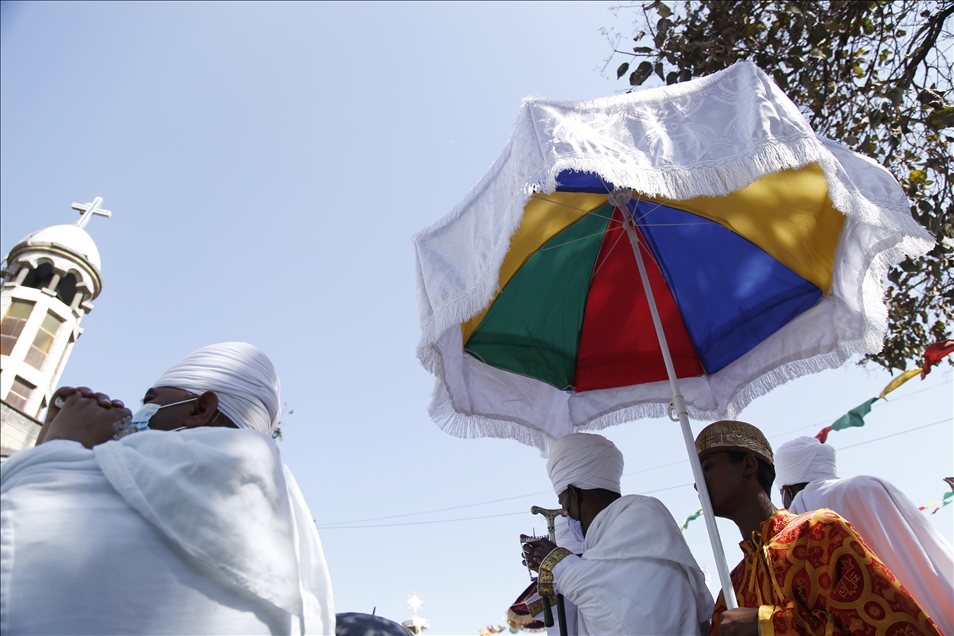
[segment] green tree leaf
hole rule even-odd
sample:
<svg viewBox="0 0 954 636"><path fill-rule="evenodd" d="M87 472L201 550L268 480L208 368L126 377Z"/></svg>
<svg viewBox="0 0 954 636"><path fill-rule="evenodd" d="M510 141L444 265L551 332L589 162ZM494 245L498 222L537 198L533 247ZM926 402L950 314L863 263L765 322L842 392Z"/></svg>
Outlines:
<svg viewBox="0 0 954 636"><path fill-rule="evenodd" d="M649 9L654 9L658 14L662 18L667 18L673 14L672 10L665 4L659 0L656 0L646 7Z"/></svg>
<svg viewBox="0 0 954 636"><path fill-rule="evenodd" d="M631 75L630 74L629 82L631 86L640 86L649 76L653 70L653 64L647 61L643 61Z"/></svg>
<svg viewBox="0 0 954 636"><path fill-rule="evenodd" d="M654 73L669 85L708 75L744 58L757 62L793 100L816 131L839 140L885 166L909 193L912 216L938 238L938 244L928 255L916 261L905 261L887 273L888 334L883 351L865 360L892 370L917 364L924 349L938 339L949 339L954 318L954 135L954 110L950 63L942 52L952 50L954 36L944 27L954 14L954 0L936 0L928 11L921 0L855 0L851 1L761 0L730 2L719 0L689 0L668 5L658 1L620 7L619 15L632 10L635 42L650 34L653 46L638 46L633 52L645 58L629 76L630 90L641 85ZM618 78L631 69L619 66Z"/></svg>

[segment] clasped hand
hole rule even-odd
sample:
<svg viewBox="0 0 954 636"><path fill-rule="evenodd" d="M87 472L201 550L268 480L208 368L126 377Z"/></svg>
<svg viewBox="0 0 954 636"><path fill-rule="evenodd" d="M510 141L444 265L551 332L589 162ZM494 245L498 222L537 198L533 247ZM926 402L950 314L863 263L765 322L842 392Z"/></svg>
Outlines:
<svg viewBox="0 0 954 636"><path fill-rule="evenodd" d="M524 542L522 555L523 557L523 565L534 571L539 571L540 564L551 551L557 547L554 543L545 538L529 542ZM521 535L521 542L530 537L526 535Z"/></svg>
<svg viewBox="0 0 954 636"><path fill-rule="evenodd" d="M52 403L48 409L44 424L37 441L37 445L54 440L65 440L76 441L91 449L96 445L104 443L112 439L116 432L116 424L123 419L132 415L131 411L125 407L122 401L110 399L107 394L94 392L86 387L62 387L54 393Z"/></svg>

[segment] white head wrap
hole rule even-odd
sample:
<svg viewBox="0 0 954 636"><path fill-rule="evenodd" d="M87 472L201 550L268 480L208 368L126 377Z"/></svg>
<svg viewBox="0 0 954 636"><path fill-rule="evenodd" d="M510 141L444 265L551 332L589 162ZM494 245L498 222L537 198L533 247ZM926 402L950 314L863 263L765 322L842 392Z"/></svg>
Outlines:
<svg viewBox="0 0 954 636"><path fill-rule="evenodd" d="M280 382L272 363L264 353L252 345L241 342L230 342L211 345L199 349L188 355L170 368L154 383L152 387L175 387L198 395L210 390L218 396L219 410L239 427L270 433L274 431L280 417Z"/></svg>
<svg viewBox="0 0 954 636"><path fill-rule="evenodd" d="M570 485L586 490L600 488L620 493L620 484L624 463L622 454L611 441L598 434L576 433L567 435L559 439L550 446L547 468L555 492L558 496Z"/></svg>
<svg viewBox="0 0 954 636"><path fill-rule="evenodd" d="M794 439L779 446L775 453L776 483L780 486L789 486L824 479L837 479L836 454L835 449L813 437L802 436Z"/></svg>

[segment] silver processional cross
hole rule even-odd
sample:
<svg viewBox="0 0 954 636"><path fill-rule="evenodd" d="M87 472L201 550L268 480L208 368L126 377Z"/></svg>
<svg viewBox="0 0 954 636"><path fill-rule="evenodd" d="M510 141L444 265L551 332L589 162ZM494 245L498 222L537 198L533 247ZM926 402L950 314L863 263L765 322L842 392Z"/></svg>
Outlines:
<svg viewBox="0 0 954 636"><path fill-rule="evenodd" d="M96 197L91 203L83 204L73 203L71 208L80 212L81 218L77 221L75 225L80 228L84 228L87 224L93 215L100 215L108 218L111 217L111 212L99 207L103 201L102 197Z"/></svg>

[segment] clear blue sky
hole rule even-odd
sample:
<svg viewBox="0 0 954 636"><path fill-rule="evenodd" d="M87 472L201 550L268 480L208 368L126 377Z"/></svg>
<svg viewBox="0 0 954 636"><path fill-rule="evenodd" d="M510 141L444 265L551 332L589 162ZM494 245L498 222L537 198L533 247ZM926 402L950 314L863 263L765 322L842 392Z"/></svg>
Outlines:
<svg viewBox="0 0 954 636"><path fill-rule="evenodd" d="M35 3L3 6L0 50L0 252L35 229L77 220L69 204L101 196L113 219L94 218L87 227L102 253L104 287L63 377L63 384L85 384L134 404L165 368L198 346L226 340L248 340L270 354L283 380L283 399L294 412L285 418L282 452L303 490L319 527L332 576L337 611L372 611L401 622L412 614L405 601L416 591L435 634L469 634L496 623L528 580L519 558L518 533L543 530L530 505L556 505L538 451L506 440L461 440L442 433L426 416L432 381L414 359L418 332L410 236L456 206L502 149L524 95L573 100L613 94L624 86L599 72L609 49L599 27L626 28L604 2L583 3L355 4ZM946 365L923 381L912 381L874 409L865 427L832 434L843 475L873 473L890 479L919 505L942 497L952 466L952 374ZM750 405L742 417L764 428L773 444L816 431L880 390L891 376L881 371L850 366L793 382ZM627 458L624 492L654 493L681 522L698 507L678 428L667 420L646 420L607 430ZM698 560L712 570L704 523L696 521L685 534ZM721 524L730 564L740 557L735 527ZM951 538L953 505L930 519Z"/></svg>

